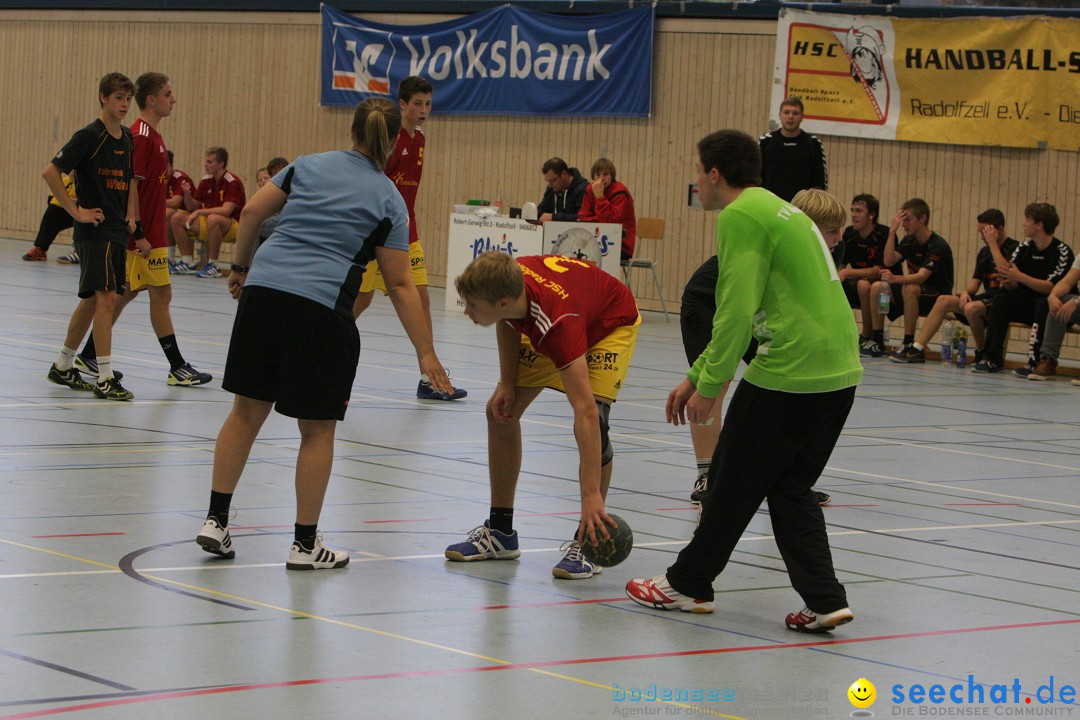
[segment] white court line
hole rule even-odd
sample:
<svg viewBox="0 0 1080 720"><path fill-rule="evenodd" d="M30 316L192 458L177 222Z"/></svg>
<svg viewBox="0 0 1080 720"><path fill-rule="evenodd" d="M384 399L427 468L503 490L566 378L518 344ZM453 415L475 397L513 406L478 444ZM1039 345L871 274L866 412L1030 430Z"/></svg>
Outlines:
<svg viewBox="0 0 1080 720"><path fill-rule="evenodd" d="M828 537L882 534L889 533L896 534L916 532L940 532L957 530L1008 527L1037 526L1080 524L1079 520L1070 520L1008 522L878 529L874 530L856 530L828 531ZM204 565L149 568L138 568L139 573L154 573L282 567L284 563L238 564L213 563ZM430 559L440 559L445 557L443 553L396 556L384 556L362 551L355 551L351 556L351 562L373 562ZM119 569L8 574L0 575L0 580L9 579L119 574ZM654 547L679 546L687 544L688 540L681 540L635 543L635 547ZM521 553L563 553L562 547L522 548ZM774 539L773 535L742 536L739 543ZM355 557L362 554L369 557Z"/></svg>
<svg viewBox="0 0 1080 720"><path fill-rule="evenodd" d="M917 448L921 450L932 449L949 453L973 456L982 459L1000 460L1051 468L1067 470L1080 473L1080 467L1066 466L1034 461L1006 457L955 449L894 440L887 438L874 438L869 436L857 435L852 434L847 436L861 439L874 440L902 446Z"/></svg>

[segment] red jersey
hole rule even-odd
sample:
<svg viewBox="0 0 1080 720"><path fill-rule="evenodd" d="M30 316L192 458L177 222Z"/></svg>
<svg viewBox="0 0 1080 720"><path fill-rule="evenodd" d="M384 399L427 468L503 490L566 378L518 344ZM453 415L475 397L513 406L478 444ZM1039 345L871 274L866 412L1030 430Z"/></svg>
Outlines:
<svg viewBox="0 0 1080 720"><path fill-rule="evenodd" d="M419 240L414 208L417 192L422 177L425 140L424 134L418 126L411 137L403 126L399 132L395 149L387 161L385 173L394 183L404 200L408 210L409 224L409 242L414 243Z"/></svg>
<svg viewBox="0 0 1080 720"><path fill-rule="evenodd" d="M528 337L537 351L550 358L560 370L586 354L588 349L619 327L634 325L638 317L638 309L629 288L613 276L596 266L574 259L551 255L520 257L516 259L524 275L525 292L528 300L528 317L518 320L506 320L508 324Z"/></svg>
<svg viewBox="0 0 1080 720"><path fill-rule="evenodd" d="M204 207L213 208L220 207L226 202L235 202L235 207L231 217L238 221L242 210L246 202L246 196L242 181L230 172L226 170L217 181L212 175L204 176L193 194L194 199L202 202Z"/></svg>
<svg viewBox="0 0 1080 720"><path fill-rule="evenodd" d="M195 182L183 171L174 169L168 183L168 191L167 200L178 195L183 196L183 184L186 183L193 192L195 188Z"/></svg>
<svg viewBox="0 0 1080 720"><path fill-rule="evenodd" d="M139 180L138 190L139 208L139 215L146 238L153 248L167 247L167 239L165 221L165 203L168 187L168 156L162 137L156 130L139 117L131 126L134 146L133 158L135 175ZM132 239L127 247L133 251L137 248L135 243Z"/></svg>
<svg viewBox="0 0 1080 720"><path fill-rule="evenodd" d="M587 186L578 218L579 221L588 221L618 223L623 224L623 235L621 247L623 255L632 257L636 241L636 218L633 199L625 185L614 180L605 191L603 198L597 199L591 188Z"/></svg>

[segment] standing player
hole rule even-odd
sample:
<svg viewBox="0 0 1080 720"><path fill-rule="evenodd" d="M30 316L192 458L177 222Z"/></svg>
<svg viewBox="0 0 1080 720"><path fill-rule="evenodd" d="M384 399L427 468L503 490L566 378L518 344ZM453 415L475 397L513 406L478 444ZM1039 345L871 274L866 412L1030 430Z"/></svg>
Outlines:
<svg viewBox="0 0 1080 720"><path fill-rule="evenodd" d="M465 313L476 325L496 325L500 380L487 406L488 447L491 506L488 520L470 532L465 541L448 546L444 555L453 561L509 560L519 557L518 536L512 526L515 491L521 464L522 449L520 417L545 386L565 393L574 411L574 433L579 451L581 519L576 538L565 545L565 555L551 571L556 578L585 580L603 569L582 557L581 545L609 535L603 524L616 524L605 512L604 504L613 468L613 449L608 435L610 406L616 399L633 355L640 317L629 288L593 264L559 256L513 257L505 252L487 251L474 260L454 283L465 305Z"/></svg>
<svg viewBox="0 0 1080 720"><path fill-rule="evenodd" d="M167 381L168 385L195 386L211 382L212 375L198 370L185 360L178 348L169 307L172 297L170 274L167 259L166 218L166 198L169 174L169 161L162 137L156 129L160 121L171 114L176 102L168 77L160 73L150 72L140 76L135 83L135 99L140 109L139 117L131 126L134 145L134 171L139 200L139 214L145 233L145 239L132 240L128 246L126 269L128 291L117 300L113 316L114 325L126 306L144 289L149 289L151 324L170 365ZM98 370L95 343L92 334L74 365L86 375L95 376Z"/></svg>
<svg viewBox="0 0 1080 720"><path fill-rule="evenodd" d="M636 603L656 609L703 613L714 612L714 580L723 571L738 542L763 500L767 500L775 538L795 589L807 607L786 617L787 628L803 632L823 632L853 619L843 586L836 580L823 513L811 489L824 468L847 419L861 375L856 329L824 238L806 215L758 185L762 158L754 139L737 130L720 130L698 142L699 197L703 208L722 210L715 223L719 271L713 338L684 381L669 394L666 419L675 424L705 421L712 413L716 395L732 375L752 333L760 343L759 350L733 395L710 470L710 492L704 496L702 517L692 539L664 575L629 581L625 591Z"/></svg>
<svg viewBox="0 0 1080 720"><path fill-rule="evenodd" d="M402 121L395 148L385 167L385 173L394 183L405 201L408 210L409 232L409 257L414 282L419 292L429 331L433 333L424 250L419 239L415 213L415 202L423 170L425 138L421 128L431 111L433 91L433 85L421 76L410 76L400 81L398 90ZM371 304L375 288L388 294L377 261L368 264L354 308L356 318ZM428 378L422 374L417 389L417 397L421 399L444 400L456 400L467 396L467 390L455 388L448 394L432 387Z"/></svg>
<svg viewBox="0 0 1080 720"><path fill-rule="evenodd" d="M81 259L78 294L80 301L70 319L64 345L47 376L50 381L77 390L92 391L96 397L113 400L131 400L134 396L113 377L111 362L112 318L118 295L124 293L125 273L125 249L131 235L142 238L142 229L137 221L138 199L133 176L133 145L131 131L121 124L129 109L135 86L121 73L109 73L99 83L100 117L76 133L45 168L43 176L50 190L74 220L74 246ZM92 323L100 350L98 382L94 386L85 381L73 366L77 348ZM65 192L62 173L75 175L77 202Z"/></svg>

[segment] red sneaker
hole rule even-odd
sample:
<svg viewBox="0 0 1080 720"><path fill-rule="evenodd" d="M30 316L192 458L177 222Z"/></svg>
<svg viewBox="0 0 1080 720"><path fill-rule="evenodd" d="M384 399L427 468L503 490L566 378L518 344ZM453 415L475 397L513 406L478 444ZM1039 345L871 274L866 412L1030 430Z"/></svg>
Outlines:
<svg viewBox="0 0 1080 720"><path fill-rule="evenodd" d="M655 609L668 610L680 610L684 612L699 613L713 613L715 608L713 601L698 600L682 594L674 590L668 582L665 574L649 579L631 579L626 586L626 593L632 600L641 605Z"/></svg>
<svg viewBox="0 0 1080 720"><path fill-rule="evenodd" d="M47 261L47 253L36 246L33 246L28 253L24 254L21 258L25 261Z"/></svg>
<svg viewBox="0 0 1080 720"><path fill-rule="evenodd" d="M854 613L846 607L826 614L816 614L807 607L797 613L788 614L785 621L788 628L797 632L812 633L821 633L830 631L835 627L845 624L854 619Z"/></svg>

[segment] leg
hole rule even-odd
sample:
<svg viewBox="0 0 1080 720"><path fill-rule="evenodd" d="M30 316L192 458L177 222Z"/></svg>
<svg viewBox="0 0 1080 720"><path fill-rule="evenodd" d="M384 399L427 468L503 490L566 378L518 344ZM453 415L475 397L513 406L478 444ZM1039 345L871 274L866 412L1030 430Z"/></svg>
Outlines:
<svg viewBox="0 0 1080 720"><path fill-rule="evenodd" d="M49 203L41 219L38 232L33 245L43 252L47 252L51 246L59 232L73 227L74 220L63 208Z"/></svg>
<svg viewBox="0 0 1080 720"><path fill-rule="evenodd" d="M1029 336L1028 359L1028 367L1034 367L1040 358L1045 330L1045 323L1049 310L1048 299L1044 296L1040 296L1034 300L1031 330Z"/></svg>
<svg viewBox="0 0 1080 720"><path fill-rule="evenodd" d="M922 286L918 284L905 284L902 289L902 293L904 305L904 331L905 337L910 336L914 336L919 315L919 297L922 291Z"/></svg>
<svg viewBox="0 0 1080 720"><path fill-rule="evenodd" d="M303 525L314 525L318 523L332 467L336 420L298 420L301 437L301 442L297 458L295 483L297 504L296 523Z"/></svg>
<svg viewBox="0 0 1080 720"><path fill-rule="evenodd" d="M1048 312L1044 319L1045 327L1041 350L1041 357L1051 359L1056 364L1060 354L1060 350L1067 328L1067 324ZM1073 312L1070 322L1075 323L1080 322L1080 307ZM1063 302L1068 302L1079 297L1073 294L1068 294L1063 297Z"/></svg>
<svg viewBox="0 0 1080 720"><path fill-rule="evenodd" d="M177 212L169 219L169 227L182 257L189 257L193 255L194 247L194 240L185 226L189 217L188 213Z"/></svg>
<svg viewBox="0 0 1080 720"><path fill-rule="evenodd" d="M232 494L235 490L245 466L251 449L260 429L271 411L273 404L238 395L235 395L233 408L220 429L215 448L212 482L212 489L216 492Z"/></svg>
<svg viewBox="0 0 1080 720"><path fill-rule="evenodd" d="M859 279L856 286L859 301L862 320L862 327L863 335L870 338L873 325L872 309L874 305L871 299L875 297L872 291L872 283L864 279Z"/></svg>
<svg viewBox="0 0 1080 720"><path fill-rule="evenodd" d="M174 330L170 312L170 306L172 295L171 284L162 286L152 286L148 287L149 296L151 324L157 338L163 338L174 334Z"/></svg>
<svg viewBox="0 0 1080 720"><path fill-rule="evenodd" d="M958 295L944 295L938 297L933 308L927 317L922 329L919 333L916 342L925 348L934 334L941 325L948 313L960 311Z"/></svg>
<svg viewBox="0 0 1080 720"><path fill-rule="evenodd" d="M869 293L869 313L871 320L871 328L874 332L883 330L884 322L884 318L877 303L872 301L880 296L882 281L876 281L871 285Z"/></svg>
<svg viewBox="0 0 1080 720"><path fill-rule="evenodd" d="M94 340L97 351L99 357L111 357L111 346L113 315L117 301L117 294L112 291L96 291L95 295L97 299L93 321Z"/></svg>
<svg viewBox="0 0 1080 720"><path fill-rule="evenodd" d="M207 217L207 225L209 253L208 257L210 262L217 264L220 254L222 239L231 227L232 219L221 215L212 214Z"/></svg>
<svg viewBox="0 0 1080 720"><path fill-rule="evenodd" d="M522 450L520 420L522 414L543 389L539 387L515 387L515 397L511 411L512 419L506 422L498 422L492 412L489 401L487 412L489 468L489 477L491 488L491 507L513 508L521 462Z"/></svg>
<svg viewBox="0 0 1080 720"><path fill-rule="evenodd" d="M96 294L88 298L81 298L69 321L69 325L65 339L64 346L76 350L82 342L95 317L98 296Z"/></svg>
<svg viewBox="0 0 1080 720"><path fill-rule="evenodd" d="M987 314L987 306L985 302L980 300L967 303L962 310L963 313L970 323L971 333L976 349L981 350L985 348L986 340Z"/></svg>

